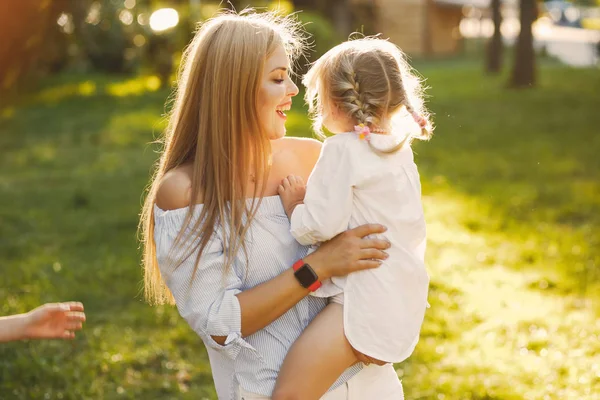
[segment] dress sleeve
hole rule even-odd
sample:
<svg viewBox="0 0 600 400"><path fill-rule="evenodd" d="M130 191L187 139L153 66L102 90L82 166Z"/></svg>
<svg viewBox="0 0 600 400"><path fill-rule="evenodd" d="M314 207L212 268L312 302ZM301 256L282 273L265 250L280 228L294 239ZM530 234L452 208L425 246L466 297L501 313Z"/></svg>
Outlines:
<svg viewBox="0 0 600 400"><path fill-rule="evenodd" d="M354 178L355 173L352 163L352 156L346 138L333 137L326 140L318 160L313 171L308 180L304 203L296 207L291 218L291 232L298 242L304 245L309 245L328 240L347 229L352 210Z"/></svg>
<svg viewBox="0 0 600 400"><path fill-rule="evenodd" d="M231 267L229 271L224 271L224 260L222 240L215 234L201 256L193 281L191 281L197 256L198 249L177 265L181 255L186 253L181 247L174 244L177 235L182 228L187 209L164 211L155 206L155 226L154 235L158 264L165 283L173 295L180 314L207 345L232 359L236 358L242 348L255 349L241 336L241 309L236 295L241 292L242 282ZM210 336L225 336L226 340L224 346L218 343Z"/></svg>

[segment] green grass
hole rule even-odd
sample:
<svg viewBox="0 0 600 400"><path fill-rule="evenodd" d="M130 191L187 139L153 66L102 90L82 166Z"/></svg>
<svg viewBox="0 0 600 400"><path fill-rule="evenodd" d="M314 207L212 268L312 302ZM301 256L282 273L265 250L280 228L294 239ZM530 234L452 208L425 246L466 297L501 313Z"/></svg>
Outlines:
<svg viewBox="0 0 600 400"><path fill-rule="evenodd" d="M430 104L437 127L433 141L414 145L422 176L424 203L429 226L428 266L432 280L428 315L416 353L398 367L408 399L597 399L600 392L600 172L599 99L600 75L597 70L575 70L553 64L541 67L539 88L512 92L504 88L505 77L483 77L479 62L452 60L417 65L431 87ZM135 233L141 198L157 148L149 143L164 129L164 102L169 93L157 90L153 77L121 78L101 76L55 77L17 107L0 110L0 294L2 315L23 312L45 301L83 300L89 319L74 342L23 342L0 345L0 397L8 399L39 398L86 399L110 398L215 399L207 355L200 340L171 307L148 307L140 296L141 274ZM298 106L290 113L289 132L294 135L310 134L304 111Z"/></svg>

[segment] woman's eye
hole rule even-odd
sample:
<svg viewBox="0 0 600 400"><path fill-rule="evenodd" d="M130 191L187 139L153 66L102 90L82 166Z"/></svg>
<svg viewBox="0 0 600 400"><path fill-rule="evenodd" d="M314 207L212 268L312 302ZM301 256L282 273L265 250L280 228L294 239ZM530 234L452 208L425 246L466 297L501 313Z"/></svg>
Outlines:
<svg viewBox="0 0 600 400"><path fill-rule="evenodd" d="M283 83L284 81L284 79L275 79L274 81L279 84Z"/></svg>

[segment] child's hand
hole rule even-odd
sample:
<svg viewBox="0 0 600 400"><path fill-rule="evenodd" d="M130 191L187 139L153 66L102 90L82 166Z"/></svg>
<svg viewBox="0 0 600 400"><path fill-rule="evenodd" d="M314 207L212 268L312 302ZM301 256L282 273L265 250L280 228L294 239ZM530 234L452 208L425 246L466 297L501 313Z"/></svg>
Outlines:
<svg viewBox="0 0 600 400"><path fill-rule="evenodd" d="M26 314L26 320L24 333L26 338L33 339L71 339L75 336L74 332L81 329L85 317L83 304L78 302L69 302L67 303L48 303L34 309Z"/></svg>
<svg viewBox="0 0 600 400"><path fill-rule="evenodd" d="M306 187L301 177L293 175L290 175L284 179L278 188L278 193L280 196L287 216L291 219L291 216L296 206L303 203L306 191Z"/></svg>

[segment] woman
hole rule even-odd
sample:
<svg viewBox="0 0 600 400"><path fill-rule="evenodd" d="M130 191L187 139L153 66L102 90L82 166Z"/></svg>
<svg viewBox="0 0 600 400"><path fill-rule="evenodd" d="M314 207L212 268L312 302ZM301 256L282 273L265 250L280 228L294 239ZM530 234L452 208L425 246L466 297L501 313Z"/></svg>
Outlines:
<svg viewBox="0 0 600 400"><path fill-rule="evenodd" d="M200 336L207 347L217 393L220 399L244 399L267 398L271 395L281 364L292 343L325 306L326 300L307 295L320 280L378 266L390 243L365 236L386 231L381 225L366 225L342 234L306 257L307 249L297 243L289 233L289 223L276 189L286 175L295 174L307 179L320 153L320 143L311 140L285 139L285 114L299 90L289 78L290 62L302 47L297 27L291 20L268 14L246 13L242 15L224 14L204 23L185 53L175 102L166 133L164 150L146 200L141 219L145 251L145 285L147 298L154 303L175 302L180 313ZM351 392L355 398L382 398L377 391L381 386L400 385L392 365L364 367L359 363L348 369L332 387L327 399L346 398Z"/></svg>

